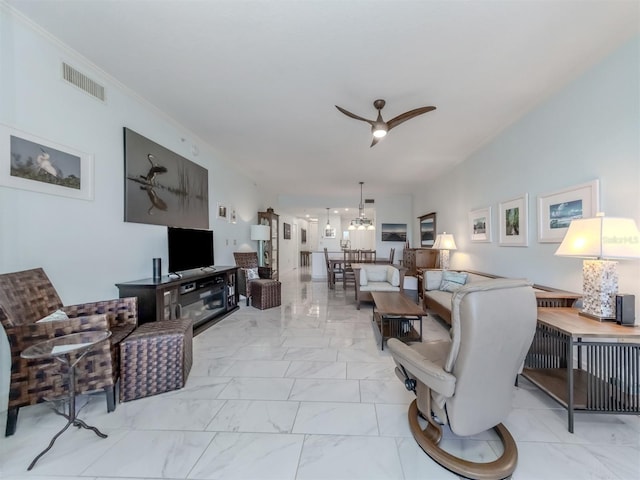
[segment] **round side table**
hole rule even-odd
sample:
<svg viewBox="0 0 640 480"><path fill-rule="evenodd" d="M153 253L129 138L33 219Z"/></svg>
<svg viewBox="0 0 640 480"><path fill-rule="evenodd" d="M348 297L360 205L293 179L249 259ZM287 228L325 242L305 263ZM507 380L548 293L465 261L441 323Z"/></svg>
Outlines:
<svg viewBox="0 0 640 480"><path fill-rule="evenodd" d="M76 417L75 405L76 389L76 366L79 361L98 344L108 339L111 335L111 331L86 331L57 337L31 345L21 353L21 357L27 359L35 359L52 358L67 366L68 394L68 414L61 412L55 412L67 418L67 423L51 440L49 444L41 453L36 456L27 469L32 469L38 460L51 449L56 439L72 425L94 431L101 438L108 437L95 427L89 425Z"/></svg>

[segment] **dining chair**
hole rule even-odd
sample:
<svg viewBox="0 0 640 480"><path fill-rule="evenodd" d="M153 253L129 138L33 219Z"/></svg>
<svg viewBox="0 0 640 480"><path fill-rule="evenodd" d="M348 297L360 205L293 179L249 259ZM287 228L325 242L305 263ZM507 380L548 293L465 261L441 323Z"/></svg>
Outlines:
<svg viewBox="0 0 640 480"><path fill-rule="evenodd" d="M355 273L353 269L353 263L360 263L360 251L356 250L344 250L343 257L344 255L343 272L343 288L346 289L348 284L352 284L355 289Z"/></svg>
<svg viewBox="0 0 640 480"><path fill-rule="evenodd" d="M362 250L359 252L360 258L360 263L375 263L376 259L376 251L374 250Z"/></svg>

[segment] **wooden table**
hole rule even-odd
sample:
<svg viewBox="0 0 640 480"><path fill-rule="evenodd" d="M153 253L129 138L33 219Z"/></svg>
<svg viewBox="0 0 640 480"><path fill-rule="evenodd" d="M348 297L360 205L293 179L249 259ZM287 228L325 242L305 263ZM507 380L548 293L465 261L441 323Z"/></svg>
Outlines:
<svg viewBox="0 0 640 480"><path fill-rule="evenodd" d="M534 339L526 358L522 375L566 408L568 413L568 430L573 434L575 410L596 413L640 414L640 327L629 327L610 322L601 322L578 315L578 310L571 308L538 308L538 324Z"/></svg>
<svg viewBox="0 0 640 480"><path fill-rule="evenodd" d="M397 338L401 340L407 340L422 341L422 317L426 316L426 312L405 295L399 292L375 292L371 292L374 302L374 306L372 320L377 329L376 330L379 335L381 350L384 350L384 340L388 338ZM419 335L413 326L416 321L419 325Z"/></svg>

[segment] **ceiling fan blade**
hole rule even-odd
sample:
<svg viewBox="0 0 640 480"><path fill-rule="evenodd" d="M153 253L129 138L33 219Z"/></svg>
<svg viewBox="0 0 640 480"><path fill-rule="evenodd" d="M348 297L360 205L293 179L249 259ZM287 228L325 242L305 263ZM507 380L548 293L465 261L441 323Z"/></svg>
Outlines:
<svg viewBox="0 0 640 480"><path fill-rule="evenodd" d="M388 121L387 124L389 130L408 120L417 116L431 111L437 108L434 106L428 106L426 107L422 107L408 111Z"/></svg>
<svg viewBox="0 0 640 480"><path fill-rule="evenodd" d="M352 113L336 105L335 105L338 110L347 116L357 120L360 120L368 123L373 126L375 122L359 116Z"/></svg>
<svg viewBox="0 0 640 480"><path fill-rule="evenodd" d="M379 138L374 136L372 136L372 142L370 146L370 148L377 144L383 137Z"/></svg>

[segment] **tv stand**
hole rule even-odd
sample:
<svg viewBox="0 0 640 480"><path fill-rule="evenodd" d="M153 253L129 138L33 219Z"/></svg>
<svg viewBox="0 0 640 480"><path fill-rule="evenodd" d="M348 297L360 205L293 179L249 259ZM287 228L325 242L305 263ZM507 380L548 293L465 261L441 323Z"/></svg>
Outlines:
<svg viewBox="0 0 640 480"><path fill-rule="evenodd" d="M195 273L186 275L174 274L156 279L150 278L116 284L119 290L120 298L134 296L138 298L138 320L140 324L155 321L159 321L180 318L189 318L193 320L194 335L198 334L238 309L239 292L236 286L238 266L230 267L217 267L212 271ZM178 275L177 280L173 275Z"/></svg>

